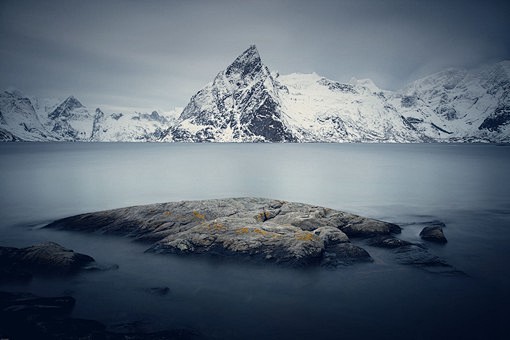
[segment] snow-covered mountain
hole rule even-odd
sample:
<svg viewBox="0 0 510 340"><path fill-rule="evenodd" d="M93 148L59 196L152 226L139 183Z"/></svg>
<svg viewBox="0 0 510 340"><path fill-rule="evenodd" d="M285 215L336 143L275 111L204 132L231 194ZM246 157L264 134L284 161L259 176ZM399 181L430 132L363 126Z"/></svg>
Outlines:
<svg viewBox="0 0 510 340"><path fill-rule="evenodd" d="M347 85L314 74L293 74L282 76L272 74L262 62L255 46L251 46L192 98L180 117L177 125L168 130L163 140L170 141L216 141L239 142L253 141L342 142L420 142L443 141L477 141L510 142L510 62L506 61L473 71L447 70L416 81L399 91L382 91L370 80L352 80Z"/></svg>
<svg viewBox="0 0 510 340"><path fill-rule="evenodd" d="M296 140L291 133L289 127L284 121L279 94L281 85L274 78L267 67L263 65L256 47L252 45L229 66L217 75L213 81L192 97L180 116L178 124L170 130L163 140L196 142L207 141L222 141L226 142L239 141L249 142L256 141L268 141L279 142Z"/></svg>
<svg viewBox="0 0 510 340"><path fill-rule="evenodd" d="M27 97L18 90L0 92L0 141L159 141L164 133L176 120L178 113L174 112L160 113L154 110L151 114L137 112L129 114L118 113L106 114L99 108L93 111L86 107L75 97L71 96L62 101Z"/></svg>
<svg viewBox="0 0 510 340"><path fill-rule="evenodd" d="M0 140L7 141L14 141L27 140L36 141L55 140L43 125L31 101L22 95L19 91L14 90L0 93Z"/></svg>
<svg viewBox="0 0 510 340"><path fill-rule="evenodd" d="M252 45L193 97L177 119L176 113L164 114L160 112L127 114L117 113L106 114L100 108L92 112L74 97L58 102L24 97L19 91L7 91L0 94L0 140L152 141L185 142L441 142L510 142L510 60L472 70L449 69L418 80L397 91L386 91L379 88L369 79L361 80L353 79L348 83L340 83L314 74L300 74L280 75L272 72L263 64L256 47Z"/></svg>
<svg viewBox="0 0 510 340"><path fill-rule="evenodd" d="M497 142L510 142L510 84L510 61L505 61L470 71L453 69L449 69L418 80L392 95L389 102L404 116L411 126L421 133L433 139L444 139L468 141L481 139Z"/></svg>

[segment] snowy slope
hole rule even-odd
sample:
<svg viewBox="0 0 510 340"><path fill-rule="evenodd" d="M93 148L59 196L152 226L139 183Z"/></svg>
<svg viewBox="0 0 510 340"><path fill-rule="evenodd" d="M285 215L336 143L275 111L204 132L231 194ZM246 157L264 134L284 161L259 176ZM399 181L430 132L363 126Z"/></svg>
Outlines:
<svg viewBox="0 0 510 340"><path fill-rule="evenodd" d="M343 84L321 77L316 74L292 74L277 78L286 89L280 93L282 105L286 120L291 128L293 135L300 141L356 142L383 141L399 142L420 141L422 136L408 128L399 113L391 106L387 104L385 93L366 81L353 84Z"/></svg>
<svg viewBox="0 0 510 340"><path fill-rule="evenodd" d="M423 133L435 139L472 140L508 141L510 134L508 123L510 122L510 61L505 61L496 64L471 71L451 69L428 76L412 83L402 90L393 94L390 101L405 117L409 117L412 125Z"/></svg>
<svg viewBox="0 0 510 340"><path fill-rule="evenodd" d="M0 92L0 140L6 141L17 140L32 140L36 141L55 140L42 124L31 101L27 98L18 90Z"/></svg>
<svg viewBox="0 0 510 340"><path fill-rule="evenodd" d="M128 141L158 141L162 138L164 133L171 124L175 123L176 112L172 112L161 114L154 110L151 114L144 114L140 113L128 114L119 113L107 114L103 113L100 109L96 109L93 126L91 140L94 141L113 142Z"/></svg>

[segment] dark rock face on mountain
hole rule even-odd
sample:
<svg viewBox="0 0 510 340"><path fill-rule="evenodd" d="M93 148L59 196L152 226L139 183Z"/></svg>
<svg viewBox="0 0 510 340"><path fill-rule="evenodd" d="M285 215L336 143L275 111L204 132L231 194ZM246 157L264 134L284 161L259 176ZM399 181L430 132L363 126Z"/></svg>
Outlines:
<svg viewBox="0 0 510 340"><path fill-rule="evenodd" d="M51 119L62 118L60 117L68 118L72 116L73 115L73 111L80 108L84 108L84 107L81 102L78 101L74 96L70 96L61 104L53 111L47 116Z"/></svg>
<svg viewBox="0 0 510 340"><path fill-rule="evenodd" d="M157 111L153 111L151 114L143 113L139 113L131 118L132 120L136 120L139 121L143 119L150 121L154 121L162 123L168 123L168 121L164 116L160 115ZM120 117L117 118L117 119L118 120Z"/></svg>
<svg viewBox="0 0 510 340"><path fill-rule="evenodd" d="M189 201L139 206L74 216L53 222L46 227L51 228L122 235L151 243L148 251L152 252L185 255L197 254L230 257L261 262L270 262L293 266L344 264L371 259L366 251L351 243L348 237L364 235L386 235L401 231L399 227L393 224L363 217L327 208L298 203L258 198L233 198L201 201Z"/></svg>
<svg viewBox="0 0 510 340"><path fill-rule="evenodd" d="M493 114L486 118L479 127L479 131L485 129L492 132L500 132L502 128L510 123L510 105L508 106L503 106L499 107L495 110Z"/></svg>
<svg viewBox="0 0 510 340"><path fill-rule="evenodd" d="M14 135L10 132L2 128L0 128L0 141L9 142L21 141L18 137Z"/></svg>
<svg viewBox="0 0 510 340"><path fill-rule="evenodd" d="M0 247L0 277L4 280L17 280L28 279L34 274L55 275L63 275L72 273L84 268L94 262L94 259L90 256L72 251L52 242L48 242L25 248Z"/></svg>
<svg viewBox="0 0 510 340"><path fill-rule="evenodd" d="M91 138L91 139L96 140L97 140L100 135L101 131L101 126L104 121L105 117L105 114L98 107L95 112L92 129Z"/></svg>

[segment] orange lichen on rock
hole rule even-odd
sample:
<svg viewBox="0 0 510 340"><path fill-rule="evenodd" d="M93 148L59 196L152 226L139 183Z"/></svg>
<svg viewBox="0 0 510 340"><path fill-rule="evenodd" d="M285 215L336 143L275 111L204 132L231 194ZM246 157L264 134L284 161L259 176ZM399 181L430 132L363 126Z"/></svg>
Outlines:
<svg viewBox="0 0 510 340"><path fill-rule="evenodd" d="M312 233L304 231L305 232L300 232L296 233L296 239L300 240L301 241L312 241L316 236Z"/></svg>
<svg viewBox="0 0 510 340"><path fill-rule="evenodd" d="M197 218L202 220L205 219L205 215L200 213L196 211L193 211L193 215Z"/></svg>
<svg viewBox="0 0 510 340"><path fill-rule="evenodd" d="M212 223L208 225L208 229L209 228L216 230L224 230L227 228L221 223Z"/></svg>
<svg viewBox="0 0 510 340"><path fill-rule="evenodd" d="M259 213L256 217L257 221L262 222L264 219L264 213L263 212Z"/></svg>
<svg viewBox="0 0 510 340"><path fill-rule="evenodd" d="M253 232L263 235L267 235L269 233L266 231L258 228L254 228L256 229L253 229Z"/></svg>
<svg viewBox="0 0 510 340"><path fill-rule="evenodd" d="M241 234L246 234L250 233L262 235L267 236L275 234L276 233L269 232L260 228L248 227L244 227L236 229L236 233Z"/></svg>

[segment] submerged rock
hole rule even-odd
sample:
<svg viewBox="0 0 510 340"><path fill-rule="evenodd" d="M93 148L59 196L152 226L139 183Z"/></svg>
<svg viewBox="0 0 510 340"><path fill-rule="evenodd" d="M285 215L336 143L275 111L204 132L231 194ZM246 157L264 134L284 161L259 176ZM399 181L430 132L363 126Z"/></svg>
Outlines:
<svg viewBox="0 0 510 340"><path fill-rule="evenodd" d="M94 320L83 319L68 317L75 304L75 299L69 296L55 297L41 297L26 293L18 293L0 292L0 338L13 339L94 339L117 340L135 339L139 340L182 339L196 339L201 337L196 331L185 329L173 329L156 332L144 332L140 331L124 332L114 332L108 331L106 325Z"/></svg>
<svg viewBox="0 0 510 340"><path fill-rule="evenodd" d="M458 270L452 266L443 259L429 252L429 250L422 244L416 244L390 236L380 235L367 240L367 245L374 247L391 249L392 252L395 256L395 261L403 265L409 265L417 267L433 273L453 275L451 274L465 275L462 271Z"/></svg>
<svg viewBox="0 0 510 340"><path fill-rule="evenodd" d="M175 202L131 207L79 215L62 219L51 223L46 227L89 232L96 232L129 236L141 241L150 242L149 252L180 254L199 254L246 258L257 261L266 261L295 266L308 265L320 265L325 258L337 257L342 263L356 261L362 258L370 258L366 251L349 243L351 236L387 235L400 232L400 227L393 224L327 208L300 203L258 198L231 198L225 199Z"/></svg>
<svg viewBox="0 0 510 340"><path fill-rule="evenodd" d="M398 262L402 264L413 265L421 267L432 267L436 266L445 267L451 267L446 261L432 254L425 248L419 245L409 245L396 249L397 258Z"/></svg>
<svg viewBox="0 0 510 340"><path fill-rule="evenodd" d="M22 281L29 280L33 275L23 266L18 265L14 260L18 250L17 248L7 247L0 247L0 282L5 281Z"/></svg>
<svg viewBox="0 0 510 340"><path fill-rule="evenodd" d="M0 247L0 268L1 280L17 280L28 279L34 274L69 274L77 271L85 267L94 262L93 258L85 254L77 253L58 244L50 242L40 244L24 248Z"/></svg>
<svg viewBox="0 0 510 340"><path fill-rule="evenodd" d="M326 267L335 268L341 265L349 265L358 262L371 262L372 260L368 252L364 249L351 243L341 243L327 248L323 255L321 266Z"/></svg>
<svg viewBox="0 0 510 340"><path fill-rule="evenodd" d="M55 297L38 297L34 295L26 293L18 293L0 292L0 310L4 313L31 315L37 315L41 314L50 315L64 315L70 312L73 308L75 304L75 299L69 296Z"/></svg>
<svg viewBox="0 0 510 340"><path fill-rule="evenodd" d="M381 235L372 238L368 240L367 244L374 247L387 248L393 249L402 247L412 245L412 243L407 241L396 238L389 236L381 236Z"/></svg>
<svg viewBox="0 0 510 340"><path fill-rule="evenodd" d="M163 287L155 287L147 288L145 291L150 294L159 296L163 296L167 295L170 291L170 288L165 286Z"/></svg>
<svg viewBox="0 0 510 340"><path fill-rule="evenodd" d="M425 240L428 241L439 243L447 243L447 240L443 232L442 226L438 225L432 225L434 226L430 226L424 227L420 233L420 237Z"/></svg>

